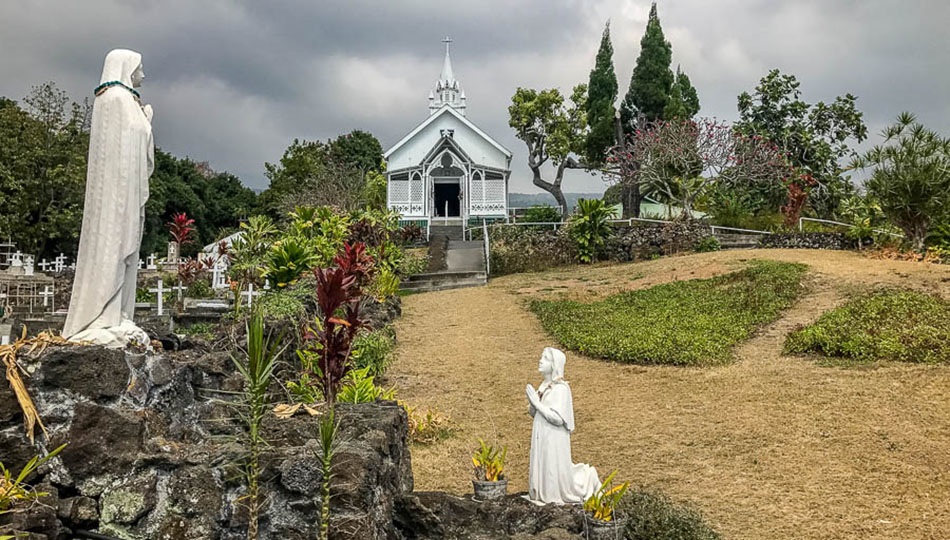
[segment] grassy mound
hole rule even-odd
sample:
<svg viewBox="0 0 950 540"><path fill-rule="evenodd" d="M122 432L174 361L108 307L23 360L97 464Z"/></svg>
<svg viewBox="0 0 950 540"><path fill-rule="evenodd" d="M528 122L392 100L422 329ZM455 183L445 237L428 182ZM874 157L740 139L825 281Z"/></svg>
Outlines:
<svg viewBox="0 0 950 540"><path fill-rule="evenodd" d="M643 364L704 365L723 363L732 359L732 346L749 337L758 326L775 320L781 311L789 307L802 291L801 280L806 271L806 265L768 261L755 261L743 270L709 279L675 282L641 290L624 292L600 302L586 304L570 301L534 301L531 306L545 328L565 347L588 355L622 362Z"/></svg>
<svg viewBox="0 0 950 540"><path fill-rule="evenodd" d="M817 353L828 357L863 362L887 360L909 362L938 363L950 363L950 303L938 297L911 291L889 289L861 296L836 309L825 314L813 324L789 335L784 346L787 353Z"/></svg>
<svg viewBox="0 0 950 540"><path fill-rule="evenodd" d="M624 537L628 540L719 540L720 536L704 519L700 512L688 506L676 503L666 496L656 491L640 489L626 494L620 505L620 512L628 518Z"/></svg>

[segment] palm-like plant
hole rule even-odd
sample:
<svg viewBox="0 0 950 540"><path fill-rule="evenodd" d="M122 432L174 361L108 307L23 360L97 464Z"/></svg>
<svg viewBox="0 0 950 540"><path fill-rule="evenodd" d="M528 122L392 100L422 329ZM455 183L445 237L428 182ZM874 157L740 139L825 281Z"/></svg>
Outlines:
<svg viewBox="0 0 950 540"><path fill-rule="evenodd" d="M927 236L933 223L947 216L950 203L950 139L942 137L918 123L915 115L905 112L898 116L897 123L883 130L884 144L876 146L852 162L852 167L873 169L872 177L865 183L868 194L880 201L881 209L891 222L902 230L914 249L922 252L925 248Z"/></svg>
<svg viewBox="0 0 950 540"><path fill-rule="evenodd" d="M296 282L303 273L311 269L317 261L317 256L304 244L295 239L291 238L276 243L272 245L265 258L262 276L267 278L279 288L283 288Z"/></svg>
<svg viewBox="0 0 950 540"><path fill-rule="evenodd" d="M606 205L602 199L579 200L578 211L571 220L570 233L578 248L579 258L582 262L591 263L596 260L604 246L607 238L611 233L608 221L616 215L615 208Z"/></svg>
<svg viewBox="0 0 950 540"><path fill-rule="evenodd" d="M193 227L195 220L188 217L185 212L172 215L172 221L168 222L167 225L173 239L180 247L194 240L192 236L196 229Z"/></svg>
<svg viewBox="0 0 950 540"><path fill-rule="evenodd" d="M232 355L232 360L244 380L244 389L238 401L229 403L236 408L247 429L245 444L247 451L244 467L247 484L247 493L244 498L249 513L248 540L255 540L258 536L258 520L262 506L259 479L262 468L261 457L268 444L262 434L263 421L269 409L267 393L273 379L276 360L281 351L280 344L283 338L283 334L272 340L264 337L265 331L262 313L258 309L252 315L247 323L247 346L240 360Z"/></svg>

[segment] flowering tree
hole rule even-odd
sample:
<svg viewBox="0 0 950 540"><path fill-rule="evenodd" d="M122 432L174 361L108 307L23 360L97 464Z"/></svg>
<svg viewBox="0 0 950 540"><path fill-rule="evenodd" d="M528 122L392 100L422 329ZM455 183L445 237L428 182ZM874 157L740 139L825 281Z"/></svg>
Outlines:
<svg viewBox="0 0 950 540"><path fill-rule="evenodd" d="M779 183L794 177L794 172L774 144L759 137L738 134L727 123L705 119L644 122L627 138L626 142L611 149L608 161L623 172L622 181L634 180L648 189L660 194L669 201L678 203L687 215L697 199L716 184Z"/></svg>

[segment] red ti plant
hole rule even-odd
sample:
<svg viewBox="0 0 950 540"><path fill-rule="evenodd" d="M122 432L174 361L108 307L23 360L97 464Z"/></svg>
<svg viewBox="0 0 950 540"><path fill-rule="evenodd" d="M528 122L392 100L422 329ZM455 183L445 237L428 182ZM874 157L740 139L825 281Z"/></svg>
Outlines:
<svg viewBox="0 0 950 540"><path fill-rule="evenodd" d="M800 218L808 199L810 188L816 184L816 182L810 173L801 175L795 175L785 180L785 184L788 191L786 204L779 208L784 216L784 224L789 228L794 227Z"/></svg>
<svg viewBox="0 0 950 540"><path fill-rule="evenodd" d="M367 324L359 317L360 303L363 295L361 285L367 281L372 271L372 260L366 253L364 244L358 243L353 245L346 244L343 250L334 258L335 268L315 269L317 301L320 311L315 327L308 328L304 334L305 348L297 354L309 364L327 403L334 403L345 376L351 367L350 358L352 342L360 328Z"/></svg>
<svg viewBox="0 0 950 540"><path fill-rule="evenodd" d="M193 226L196 220L188 218L187 214L184 212L172 215L172 221L168 222L167 225L174 241L181 247L182 246L193 241L192 234L196 229Z"/></svg>

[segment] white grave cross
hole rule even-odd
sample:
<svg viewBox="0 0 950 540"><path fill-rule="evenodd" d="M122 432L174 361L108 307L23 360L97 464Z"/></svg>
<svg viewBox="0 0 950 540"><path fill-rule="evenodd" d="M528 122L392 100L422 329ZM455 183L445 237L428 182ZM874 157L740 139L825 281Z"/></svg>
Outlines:
<svg viewBox="0 0 950 540"><path fill-rule="evenodd" d="M49 285L46 285L43 291L38 294L43 298L43 304L44 308L51 306L54 297L54 293L52 289Z"/></svg>
<svg viewBox="0 0 950 540"><path fill-rule="evenodd" d="M156 260L157 258L155 254L151 254L147 259L147 269L150 270L155 270L157 269Z"/></svg>
<svg viewBox="0 0 950 540"><path fill-rule="evenodd" d="M163 281L160 277L157 281L156 288L150 289L149 288L149 292L156 293L157 303L157 314L162 317L163 313L163 302L164 294L166 290L163 286Z"/></svg>
<svg viewBox="0 0 950 540"><path fill-rule="evenodd" d="M37 266L44 272L47 272L53 265L53 263L49 262L44 258L41 261Z"/></svg>
<svg viewBox="0 0 950 540"><path fill-rule="evenodd" d="M66 256L61 252L54 260L54 264L53 268L56 273L62 272L66 267Z"/></svg>
<svg viewBox="0 0 950 540"><path fill-rule="evenodd" d="M253 283L248 283L248 290L241 293L246 298L247 306L249 308L252 306L253 298L262 294L260 291L255 291Z"/></svg>
<svg viewBox="0 0 950 540"><path fill-rule="evenodd" d="M25 255L23 264L24 270L24 276L34 276L34 257L31 255Z"/></svg>

